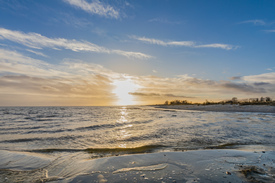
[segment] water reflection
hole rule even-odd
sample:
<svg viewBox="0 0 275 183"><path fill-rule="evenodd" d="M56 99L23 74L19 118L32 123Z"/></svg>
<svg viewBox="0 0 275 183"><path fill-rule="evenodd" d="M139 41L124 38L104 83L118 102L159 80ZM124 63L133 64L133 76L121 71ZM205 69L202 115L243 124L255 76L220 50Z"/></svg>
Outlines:
<svg viewBox="0 0 275 183"><path fill-rule="evenodd" d="M124 123L128 122L127 118L128 112L127 111L127 107L122 107L120 110L120 118L115 122L120 123Z"/></svg>
<svg viewBox="0 0 275 183"><path fill-rule="evenodd" d="M118 141L122 141L123 142L124 139L128 138L133 135L132 134L128 129L132 127L134 125L130 124L126 124L129 123L128 118L128 114L127 107L122 107L120 110L120 118L115 122L119 123L123 123L124 125L119 128L117 132L117 136L116 137ZM127 148L126 143L121 143L120 142L118 146L121 148Z"/></svg>

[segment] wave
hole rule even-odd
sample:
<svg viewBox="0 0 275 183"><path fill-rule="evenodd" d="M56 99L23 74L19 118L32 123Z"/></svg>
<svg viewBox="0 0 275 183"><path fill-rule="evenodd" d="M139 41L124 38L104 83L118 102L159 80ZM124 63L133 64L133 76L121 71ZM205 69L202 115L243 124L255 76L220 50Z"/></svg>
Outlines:
<svg viewBox="0 0 275 183"><path fill-rule="evenodd" d="M168 148L167 146L159 145L144 145L146 146L142 146L130 148L95 148L77 149L61 149L55 148L43 149L27 150L27 152L45 153L64 152L85 152L93 154L113 154L117 155L126 154L131 154L146 153L150 153L155 152L161 149Z"/></svg>
<svg viewBox="0 0 275 183"><path fill-rule="evenodd" d="M38 138L26 138L16 139L6 140L0 141L0 143L18 143L25 142L40 141L52 141L57 140L62 141L71 140L75 140L75 139L83 137L84 136L73 136L67 135L69 136L54 137L40 138L36 137Z"/></svg>
<svg viewBox="0 0 275 183"><path fill-rule="evenodd" d="M84 130L96 130L102 128L113 128L117 126L118 125L110 124L103 124L101 125L94 125L83 127L76 128L75 130L83 131Z"/></svg>
<svg viewBox="0 0 275 183"><path fill-rule="evenodd" d="M39 134L46 133L51 134L56 133L71 132L82 131L80 132L86 131L90 131L104 129L114 129L117 127L122 127L122 126L131 124L134 125L144 124L153 122L153 120L146 120L142 121L136 121L119 123L105 124L101 124L74 128L57 129L55 128L61 126L56 124L54 125L43 125L37 126L17 127L10 127L2 128L2 131L1 129L0 134L19 134L17 133L24 134Z"/></svg>
<svg viewBox="0 0 275 183"><path fill-rule="evenodd" d="M23 139L16 139L8 140L0 141L3 143L15 143L28 142L41 140L41 138L25 138Z"/></svg>
<svg viewBox="0 0 275 183"><path fill-rule="evenodd" d="M131 148L89 148L85 150L86 152L93 153L120 153L122 152L131 154L140 153L148 153L153 152L159 149L165 148L167 146L159 145L146 145L144 146L137 147Z"/></svg>

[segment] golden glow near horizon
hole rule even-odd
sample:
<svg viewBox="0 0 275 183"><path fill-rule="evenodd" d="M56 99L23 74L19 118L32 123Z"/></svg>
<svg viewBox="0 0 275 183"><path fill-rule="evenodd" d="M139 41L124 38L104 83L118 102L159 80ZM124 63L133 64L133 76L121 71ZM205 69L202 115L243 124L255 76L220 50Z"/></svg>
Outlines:
<svg viewBox="0 0 275 183"><path fill-rule="evenodd" d="M116 103L118 105L133 105L135 104L133 96L129 93L134 92L140 87L138 85L134 83L131 79L128 78L124 80L116 80L112 83L115 85L115 90L114 88L113 93L117 96L118 100Z"/></svg>

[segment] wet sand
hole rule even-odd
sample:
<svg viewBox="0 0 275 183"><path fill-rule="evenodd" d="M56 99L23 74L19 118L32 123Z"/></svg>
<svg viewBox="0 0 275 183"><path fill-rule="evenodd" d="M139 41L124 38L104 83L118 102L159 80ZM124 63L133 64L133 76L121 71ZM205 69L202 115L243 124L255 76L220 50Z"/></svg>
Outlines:
<svg viewBox="0 0 275 183"><path fill-rule="evenodd" d="M109 157L97 159L89 159L87 154L75 154L71 157L78 157L76 161L72 160L66 161L66 157L60 157L54 160L46 156L41 156L35 153L25 153L5 151L0 151L0 182L14 182L18 181L25 182L71 182L75 183L84 182L121 182L189 182L187 183L196 182L233 182L237 183L246 182L275 182L275 151L256 151L226 150L195 150L197 151L175 152L165 152L146 154L129 155ZM61 159L60 163L56 164L54 163Z"/></svg>
<svg viewBox="0 0 275 183"><path fill-rule="evenodd" d="M221 112L252 112L271 113L275 113L275 106L261 105L159 105L154 107L168 109L187 110L208 111Z"/></svg>

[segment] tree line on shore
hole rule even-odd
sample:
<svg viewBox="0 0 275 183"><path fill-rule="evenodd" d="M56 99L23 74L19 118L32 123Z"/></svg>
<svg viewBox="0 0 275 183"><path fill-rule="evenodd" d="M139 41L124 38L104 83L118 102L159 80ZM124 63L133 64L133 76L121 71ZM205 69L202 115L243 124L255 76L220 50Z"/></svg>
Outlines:
<svg viewBox="0 0 275 183"><path fill-rule="evenodd" d="M199 103L193 103L192 101L182 100L165 101L164 105L212 105L223 104L221 105L229 104L234 105L232 104L245 105L275 105L275 100L273 101L270 97L252 98L239 100L235 97L234 97L230 100L225 100L217 102L210 101L206 100L205 102Z"/></svg>

